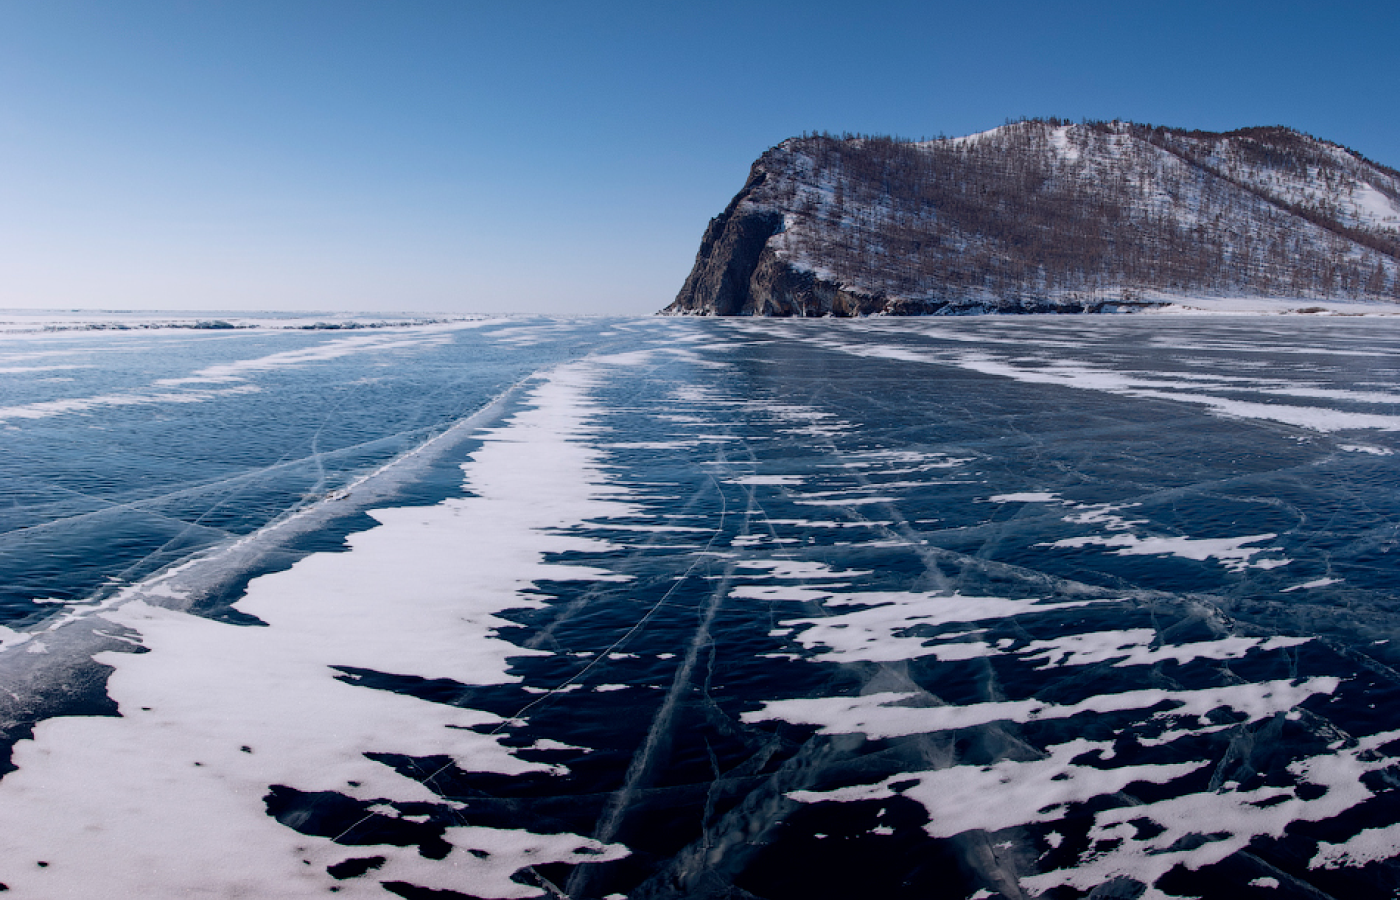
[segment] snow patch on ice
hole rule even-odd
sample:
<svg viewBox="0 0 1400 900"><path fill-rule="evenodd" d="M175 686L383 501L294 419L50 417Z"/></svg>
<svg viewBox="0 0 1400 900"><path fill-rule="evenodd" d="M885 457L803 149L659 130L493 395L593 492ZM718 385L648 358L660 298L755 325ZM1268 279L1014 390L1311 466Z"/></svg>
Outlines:
<svg viewBox="0 0 1400 900"><path fill-rule="evenodd" d="M1119 791L1136 782L1163 784L1211 764L1207 761L1102 768L1090 765L1076 765L1074 760L1111 753L1111 744L1080 739L1046 748L1044 759L1028 761L1007 760L984 766L960 765L927 772L898 774L876 784L825 791L796 791L787 796L804 803L875 800L901 796L922 804L930 815L924 829L931 837L946 838L974 830L997 832L1014 827L1062 819L1069 805Z"/></svg>
<svg viewBox="0 0 1400 900"><path fill-rule="evenodd" d="M856 495L842 498L820 499L804 499L794 498L793 502L803 505L837 507L843 506L866 505L879 503L886 504L898 503L897 498L886 496L862 496Z"/></svg>
<svg viewBox="0 0 1400 900"><path fill-rule="evenodd" d="M1374 455L1385 456L1392 455L1393 451L1387 448L1372 446L1374 445L1352 444L1342 444L1337 448L1343 451L1365 453Z"/></svg>
<svg viewBox="0 0 1400 900"><path fill-rule="evenodd" d="M1208 539L1194 539L1183 537L1140 536L1133 534L1117 534L1072 538L1035 545L1064 549L1100 546L1117 548L1114 555L1163 555L1203 561L1214 559L1229 570L1239 572L1249 568L1266 569L1286 565L1292 561L1288 559L1253 559L1257 554L1278 551L1277 547L1249 547L1245 545L1271 540L1278 536L1272 533L1234 538Z"/></svg>
<svg viewBox="0 0 1400 900"><path fill-rule="evenodd" d="M1064 517L1064 521L1076 524L1091 524L1100 525L1109 531L1123 531L1135 526L1146 524L1147 520L1130 519L1116 515L1118 511L1139 506L1142 504L1132 503L1119 505L1111 504L1080 505L1073 507L1076 511L1071 515Z"/></svg>
<svg viewBox="0 0 1400 900"><path fill-rule="evenodd" d="M992 701L961 706L911 706L906 704L927 700L924 695L905 692L880 692L857 697L823 697L768 701L759 709L742 714L743 722L782 720L793 724L816 725L820 734L862 734L871 740L969 728L999 722L1026 722L1070 718L1082 714L1144 710L1168 703L1171 708L1151 714L1152 719L1160 721L1200 717L1223 707L1243 716L1249 722L1289 710L1316 694L1331 694L1341 682L1335 677L1314 677L1297 684L1283 680L1241 684L1196 690L1173 691L1154 689L1095 695L1073 704L1058 704L1034 700Z"/></svg>
<svg viewBox="0 0 1400 900"><path fill-rule="evenodd" d="M1343 579L1328 577L1324 577L1289 587L1282 590L1281 592L1290 592L1328 586L1334 584L1341 583Z"/></svg>
<svg viewBox="0 0 1400 900"><path fill-rule="evenodd" d="M1309 868L1335 869L1345 867L1356 867L1392 858L1400 854L1400 823L1376 828L1366 829L1344 842L1336 844L1325 842L1320 843L1316 854L1309 864Z"/></svg>
<svg viewBox="0 0 1400 900"><path fill-rule="evenodd" d="M812 561L780 559L753 559L737 563L736 570L760 570L766 574L760 575L748 575L736 572L735 578L767 578L809 580L842 579L871 575L871 570L834 569L826 564Z"/></svg>
<svg viewBox="0 0 1400 900"><path fill-rule="evenodd" d="M803 484L807 479L801 476L787 475L750 475L725 480L729 483L742 486L793 486Z"/></svg>
<svg viewBox="0 0 1400 900"><path fill-rule="evenodd" d="M1100 601L1045 602L1038 599L1015 599L924 593L886 592L839 593L809 589L802 589L802 599L823 601L828 614L818 617L784 620L782 625L802 629L794 639L811 650L819 651L818 659L839 662L884 662L930 657L945 661L993 655L998 651L979 641L949 640L969 636L965 634L931 637L927 630L958 624L982 623L1028 613L1042 613L1086 606ZM843 606L863 607L849 612L830 612ZM792 589L774 588L775 593Z"/></svg>
<svg viewBox="0 0 1400 900"><path fill-rule="evenodd" d="M1256 650L1266 651L1296 646L1310 642L1310 638L1271 637L1266 638L1229 637L1210 641L1152 646L1158 636L1154 629L1127 629L1129 630L1073 634L1055 639L1030 642L1020 650L1027 660L1041 659L1041 669L1063 666L1091 665L1112 660L1115 667L1150 665L1165 661L1173 661L1180 664L1199 659L1215 660L1238 659Z"/></svg>

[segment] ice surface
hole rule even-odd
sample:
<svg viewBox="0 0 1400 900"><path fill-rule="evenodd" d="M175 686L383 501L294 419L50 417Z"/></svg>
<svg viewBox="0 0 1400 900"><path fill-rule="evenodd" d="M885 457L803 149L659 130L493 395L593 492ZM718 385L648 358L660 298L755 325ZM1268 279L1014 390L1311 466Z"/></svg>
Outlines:
<svg viewBox="0 0 1400 900"><path fill-rule="evenodd" d="M589 431L586 397L590 369L566 365L529 393L530 405L492 433L464 470L475 496L423 508L375 511L379 526L352 536L349 553L322 553L252 582L237 607L267 625L243 628L131 601L103 617L138 634L146 654L105 654L101 661L115 668L107 687L122 717L49 719L15 749L17 771L0 783L0 859L43 859L47 865L4 875L11 889L58 895L172 895L199 891L210 881L260 896L298 896L336 884L326 867L344 855L333 842L296 834L267 817L261 798L275 785L401 804L435 802L436 795L365 754L445 755L465 770L515 774L554 771L550 765L522 760L500 743L510 724L499 717L357 686L337 673L360 670L478 685L510 682L509 659L533 653L494 636L502 609L540 605L526 590L540 577L544 554L608 548L607 542L558 533L588 517L627 515L623 493L600 483L596 451L579 442ZM614 858L626 852L581 837L455 826L444 837L455 849L447 860L482 896L519 897L539 894L508 879L520 867L545 861ZM375 877L403 876L425 886L447 885L415 852L377 846L376 854L390 857ZM586 566L551 566L549 579L618 580L620 576ZM198 826L170 814L172 802L188 810ZM260 861L256 868L239 864L230 847ZM90 834L80 845L65 845L61 835ZM38 817L47 823L41 830L18 824ZM129 858L132 845L146 848L142 857Z"/></svg>
<svg viewBox="0 0 1400 900"><path fill-rule="evenodd" d="M251 385L241 385L236 387L216 389L156 392L141 394L115 394L57 400L6 407L0 407L0 424L19 420L43 419L73 413L84 413L111 407L203 403L210 402L233 395L257 392L258 388Z"/></svg>
<svg viewBox="0 0 1400 900"><path fill-rule="evenodd" d="M448 330L464 327L475 327L481 323L471 323L467 325L432 326L389 334L371 335L329 340L312 347L207 367L182 378L160 379L154 384L171 386L194 383L215 383L245 380L252 374L266 372L365 353L414 348L426 343L444 343L449 339Z"/></svg>
<svg viewBox="0 0 1400 900"><path fill-rule="evenodd" d="M50 332L0 341L14 408L98 399L200 396L15 416L6 424L16 505L0 533L24 611L0 626L0 698L15 768L0 777L0 879L17 896L475 897L1383 896L1400 875L1394 786L1400 783L1393 584L1399 330L1394 322L1298 317L799 322L500 320L355 334L240 330L236 335ZM118 531L101 524L141 512L161 525L169 556L135 548L120 556ZM260 492L290 469L307 474L243 534L217 517L257 505ZM191 484L140 493L150 461L122 448L161 446ZM46 591L63 559L98 572L83 592ZM265 438L278 452L233 473L211 471ZM76 549L79 536L112 534L111 560ZM48 365L71 366L73 382L47 384ZM265 432L244 425L260 407L275 411ZM210 538L190 551L178 543L188 528Z"/></svg>

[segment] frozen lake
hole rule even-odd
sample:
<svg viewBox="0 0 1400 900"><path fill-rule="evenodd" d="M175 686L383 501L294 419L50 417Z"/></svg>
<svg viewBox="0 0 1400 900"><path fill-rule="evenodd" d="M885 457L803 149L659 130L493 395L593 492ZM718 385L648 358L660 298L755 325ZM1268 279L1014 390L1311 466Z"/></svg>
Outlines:
<svg viewBox="0 0 1400 900"><path fill-rule="evenodd" d="M279 328L0 333L0 640L0 880L15 897L545 897L596 898L1391 897L1400 883L1400 566L1400 321L1377 318L1143 316L840 321L493 319L350 331Z"/></svg>

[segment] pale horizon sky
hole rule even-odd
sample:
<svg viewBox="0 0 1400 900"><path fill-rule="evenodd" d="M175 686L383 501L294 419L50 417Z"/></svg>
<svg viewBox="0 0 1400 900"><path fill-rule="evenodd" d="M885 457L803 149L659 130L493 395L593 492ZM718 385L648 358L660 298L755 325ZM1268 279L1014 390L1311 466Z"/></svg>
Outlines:
<svg viewBox="0 0 1400 900"><path fill-rule="evenodd" d="M651 313L670 302L692 264L704 226L739 189L753 160L768 147L804 131L883 133L912 137L976 133L1020 116L1120 119L1211 130L1281 123L1348 146L1383 164L1400 169L1400 4L1268 2L1105 3L721 2L703 4L342 0L11 0L0 5L0 308Z"/></svg>

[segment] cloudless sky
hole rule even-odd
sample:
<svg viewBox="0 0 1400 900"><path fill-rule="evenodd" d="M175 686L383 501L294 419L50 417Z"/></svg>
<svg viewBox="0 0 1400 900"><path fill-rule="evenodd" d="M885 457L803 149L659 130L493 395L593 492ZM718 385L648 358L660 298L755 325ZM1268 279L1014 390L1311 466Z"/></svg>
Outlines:
<svg viewBox="0 0 1400 900"><path fill-rule="evenodd" d="M1376 161L1400 168L1400 2L1213 0L1209 2L786 2L542 2L535 0L0 0L0 308L47 308L649 313L670 302L690 268L704 227L742 185L750 164L765 148L804 131L883 133L912 137L973 133L1022 116L1131 120L1211 130L1280 123L1347 145Z"/></svg>

